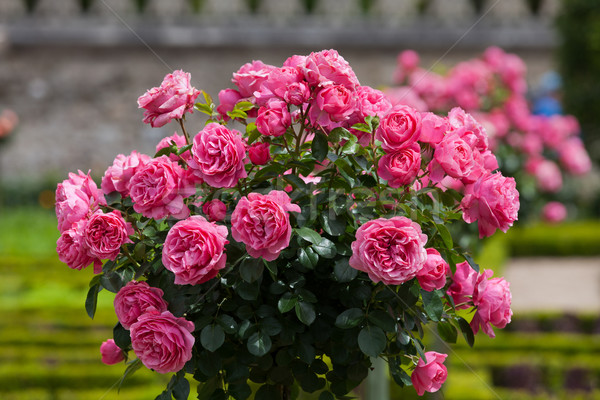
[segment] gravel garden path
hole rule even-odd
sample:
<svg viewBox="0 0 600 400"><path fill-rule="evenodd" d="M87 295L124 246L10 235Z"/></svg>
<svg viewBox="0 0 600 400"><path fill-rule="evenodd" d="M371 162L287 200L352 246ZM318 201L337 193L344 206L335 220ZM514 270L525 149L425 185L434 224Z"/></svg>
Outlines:
<svg viewBox="0 0 600 400"><path fill-rule="evenodd" d="M512 301L512 308L514 312L529 311L560 311L574 313L595 313L600 312L600 257L547 258L543 257L533 258L515 258L509 261L504 270L505 278L511 283Z"/></svg>

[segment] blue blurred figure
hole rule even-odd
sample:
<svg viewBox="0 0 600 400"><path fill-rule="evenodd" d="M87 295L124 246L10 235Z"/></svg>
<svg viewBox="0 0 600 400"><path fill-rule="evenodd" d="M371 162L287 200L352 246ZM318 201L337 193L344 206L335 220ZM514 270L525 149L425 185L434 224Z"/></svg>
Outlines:
<svg viewBox="0 0 600 400"><path fill-rule="evenodd" d="M551 71L546 73L541 77L538 92L533 101L533 114L549 116L557 114L562 114L563 112L562 106L559 98L560 96L560 91L562 84L562 80L560 76L557 72Z"/></svg>

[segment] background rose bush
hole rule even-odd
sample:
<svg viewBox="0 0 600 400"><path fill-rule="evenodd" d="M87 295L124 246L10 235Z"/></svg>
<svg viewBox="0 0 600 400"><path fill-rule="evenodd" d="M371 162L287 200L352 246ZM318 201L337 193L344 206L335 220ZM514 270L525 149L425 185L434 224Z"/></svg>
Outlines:
<svg viewBox="0 0 600 400"><path fill-rule="evenodd" d="M122 309L122 297L139 306L137 321L119 322L114 329L114 344L138 358L128 362L127 375L142 365L161 373L175 373L160 399L188 397L187 372L200 382L198 398L292 399L298 391L319 392L322 399L345 396L368 375L372 356L387 359L392 377L400 385L410 385L427 358L423 342L426 327L434 324L441 339L455 343L460 330L470 345L479 326L492 337L492 325L502 328L511 319L508 283L483 271L454 240L448 227L476 221L483 237L499 229L505 231L516 219L520 200L512 179L502 176L488 145L485 128L462 109L455 108L446 115L434 116L403 104L392 106L381 92L361 85L348 63L333 49L302 56L292 56L280 68L257 61L242 66L232 79L237 88L222 90L220 107L203 91L204 100L194 104L200 92L190 86L187 74L177 71L138 100L150 125L175 120L182 132L159 142L155 156L119 155L104 177L107 182L116 177L126 190L106 184L102 193L86 174L73 175L58 186L56 210L62 235L56 250L70 268L80 269L94 262L96 271L85 303L89 315L93 317L98 294L103 289L117 293L115 309ZM105 237L108 259L100 266L95 248L78 237L99 213L123 217L122 230ZM207 122L192 139L183 116L194 109L209 116ZM436 372L434 382L419 381L418 392L438 390L446 376ZM397 167L394 154L412 149L410 168ZM476 316L470 324L456 309L473 308ZM378 171L394 171L387 181ZM159 308L150 305L160 292ZM260 385L254 394L247 381ZM150 96L163 106L146 101ZM135 170L120 173L130 164ZM174 77L187 77L174 85Z"/></svg>

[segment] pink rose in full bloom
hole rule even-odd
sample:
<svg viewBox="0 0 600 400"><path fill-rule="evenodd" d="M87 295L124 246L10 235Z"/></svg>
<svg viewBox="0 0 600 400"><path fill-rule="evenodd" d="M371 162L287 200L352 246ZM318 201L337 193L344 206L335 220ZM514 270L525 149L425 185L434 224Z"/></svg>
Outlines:
<svg viewBox="0 0 600 400"><path fill-rule="evenodd" d="M380 123L375 133L375 138L383 143L381 146L386 152L391 152L405 148L410 146L418 140L421 132L421 114L411 107L401 105L393 108L385 115L381 119Z"/></svg>
<svg viewBox="0 0 600 400"><path fill-rule="evenodd" d="M55 206L55 210L58 221L58 228L61 233L66 230L68 230L77 222L88 217L102 205L106 205L106 201L102 193L92 179L89 174L85 174L80 170L77 174L69 173L69 178L57 185L55 196L56 201Z"/></svg>
<svg viewBox="0 0 600 400"><path fill-rule="evenodd" d="M216 188L227 188L234 187L239 180L247 176L245 168L246 149L240 133L235 130L231 130L224 126L217 123L209 123L194 137L192 151L193 157L189 164L195 174L201 178L209 185Z"/></svg>
<svg viewBox="0 0 600 400"><path fill-rule="evenodd" d="M189 73L178 70L166 75L160 87L154 87L138 98L138 102L139 108L145 108L143 122L149 124L153 127L162 127L173 119L181 119L185 113L193 111L195 100L201 92L191 86Z"/></svg>
<svg viewBox="0 0 600 400"><path fill-rule="evenodd" d="M567 210L564 204L556 201L547 203L542 210L542 216L545 221L551 223L556 223L561 222L566 219L567 215Z"/></svg>
<svg viewBox="0 0 600 400"><path fill-rule="evenodd" d="M465 261L456 265L456 270L452 278L452 282L447 292L452 298L456 306L456 309L465 309L470 307L468 303L472 303L472 297L477 279L478 273Z"/></svg>
<svg viewBox="0 0 600 400"><path fill-rule="evenodd" d="M261 257L268 261L275 260L281 251L288 247L292 231L288 212L301 212L300 207L292 203L288 195L283 191L272 190L267 196L257 193L252 193L241 198L231 216L232 234L234 239L245 244L248 254L255 258Z"/></svg>
<svg viewBox="0 0 600 400"><path fill-rule="evenodd" d="M306 57L303 70L305 78L312 87L323 87L333 85L343 85L349 89L353 89L360 84L354 72L349 64L337 51L333 50L323 50L319 52L314 52Z"/></svg>
<svg viewBox="0 0 600 400"><path fill-rule="evenodd" d="M254 143L248 150L248 156L251 162L255 165L264 165L271 159L270 150L270 143Z"/></svg>
<svg viewBox="0 0 600 400"><path fill-rule="evenodd" d="M139 320L130 327L131 337L133 350L142 363L148 368L160 373L178 372L192 358L192 350L195 340L192 334L194 327L194 323L183 318L177 318L167 311L160 313L156 310L150 311L140 316Z"/></svg>
<svg viewBox="0 0 600 400"><path fill-rule="evenodd" d="M101 359L104 364L109 365L113 365L125 360L125 356L122 349L118 347L115 343L113 339L109 339L102 343L100 347Z"/></svg>
<svg viewBox="0 0 600 400"><path fill-rule="evenodd" d="M433 144L437 144L441 142L447 132L451 130L451 126L448 122L447 118L441 117L428 111L427 113L421 114L422 118L421 133L419 139L420 142Z"/></svg>
<svg viewBox="0 0 600 400"><path fill-rule="evenodd" d="M366 272L372 281L377 282L381 281L385 284L392 285L399 285L414 278L423 267L427 259L427 253L424 247L428 237L422 233L421 228L418 224L405 217L394 217L389 219L381 218L369 221L362 225L356 232L356 240L351 244L352 255L349 261L350 266L358 270Z"/></svg>
<svg viewBox="0 0 600 400"><path fill-rule="evenodd" d="M327 114L330 120L336 122L341 122L346 120L355 112L357 105L357 100L356 93L348 89L342 85L332 85L322 89L316 94L316 105L318 109Z"/></svg>
<svg viewBox="0 0 600 400"><path fill-rule="evenodd" d="M145 313L148 309L152 308L160 312L167 311L168 304L162 297L164 294L162 290L158 288L150 286L146 282L140 281L130 281L123 287L119 291L115 296L114 301L114 306L115 312L120 323L125 329L130 329L131 325L138 321L138 318Z"/></svg>
<svg viewBox="0 0 600 400"><path fill-rule="evenodd" d="M122 216L120 211L114 210L108 214L98 209L89 219L83 231L83 236L90 255L101 260L106 259L115 260L119 254L123 244L132 242L129 238L134 232L130 223L126 222Z"/></svg>
<svg viewBox="0 0 600 400"><path fill-rule="evenodd" d="M424 354L426 361L420 358L415 369L411 375L411 381L418 395L421 396L426 392L435 392L439 390L447 378L447 369L443 364L448 355L431 351Z"/></svg>
<svg viewBox="0 0 600 400"><path fill-rule="evenodd" d="M266 64L259 60L255 60L250 63L245 63L238 71L233 74L232 82L238 87L238 90L242 97L250 97L254 95L254 92L259 90L262 83L266 81L270 73L277 67Z"/></svg>
<svg viewBox="0 0 600 400"><path fill-rule="evenodd" d="M169 215L179 219L187 217L189 213L189 209L182 199L194 195L195 189L186 178L186 173L180 165L166 156L162 156L152 160L137 170L131 179L129 184L130 196L134 204L134 210L148 218L161 219Z"/></svg>
<svg viewBox="0 0 600 400"><path fill-rule="evenodd" d="M203 213L208 217L209 221L213 222L217 221L221 221L225 219L226 215L227 208L225 204L221 200L217 199L213 199L203 203L202 208Z"/></svg>
<svg viewBox="0 0 600 400"><path fill-rule="evenodd" d="M440 182L446 175L455 179L472 181L471 176L478 166L475 161L473 149L461 136L461 131L455 131L443 137L443 138L436 146L432 162L428 166L431 179L435 182Z"/></svg>
<svg viewBox="0 0 600 400"><path fill-rule="evenodd" d="M491 278L493 271L489 270L485 270L478 276L473 294L473 302L477 309L475 314L470 324L474 334L478 332L480 327L490 338L496 337L491 325L501 329L511 322L512 313L511 307L511 293L509 288L510 284L503 278Z"/></svg>
<svg viewBox="0 0 600 400"><path fill-rule="evenodd" d="M291 116L285 102L281 100L270 100L266 106L260 108L256 120L256 125L257 129L261 134L269 136L281 136L285 134L287 128L291 126Z"/></svg>
<svg viewBox="0 0 600 400"><path fill-rule="evenodd" d="M410 147L404 148L392 153L384 155L379 161L378 166L378 173L381 178L388 181L388 186L394 188L398 188L402 186L411 184L416 178L421 166L421 158L420 147L417 142Z"/></svg>
<svg viewBox="0 0 600 400"><path fill-rule="evenodd" d="M102 270L102 261L89 255L88 250L83 233L87 220L82 220L72 225L70 229L64 230L57 241L57 251L60 261L66 264L69 268L79 270L83 269L93 263L94 273L100 273Z"/></svg>
<svg viewBox="0 0 600 400"><path fill-rule="evenodd" d="M175 274L175 284L183 285L187 284L192 285L203 283L215 277L221 269L225 267L226 261L225 246L228 242L227 237L228 231L226 227L209 222L202 216L194 215L175 224L168 233L163 246L162 261L165 268Z"/></svg>
<svg viewBox="0 0 600 400"><path fill-rule="evenodd" d="M436 249L432 248L427 248L427 260L424 265L417 275L417 279L422 288L427 291L431 291L443 288L446 283L446 278L450 273L450 268L448 263L444 260Z"/></svg>
<svg viewBox="0 0 600 400"><path fill-rule="evenodd" d="M569 173L576 175L583 175L589 172L592 166L590 158L581 140L577 138L570 138L563 143L559 151L559 158L561 163Z"/></svg>
<svg viewBox="0 0 600 400"><path fill-rule="evenodd" d="M112 164L106 171L102 179L101 188L105 195L115 191L119 192L124 197L129 196L129 182L131 178L140 167L148 163L151 159L151 157L147 155L139 153L134 150L131 154L127 156L120 154L116 157Z"/></svg>
<svg viewBox="0 0 600 400"><path fill-rule="evenodd" d="M271 99L284 99L289 87L293 85L297 88L301 87L300 83L302 83L303 77L302 73L297 68L284 66L280 68L275 68L269 73L268 78L260 84L260 89L253 93L257 105L262 106L266 105Z"/></svg>
<svg viewBox="0 0 600 400"><path fill-rule="evenodd" d="M478 221L479 234L480 238L490 236L498 229L506 232L513 222L518 219L519 201L519 193L516 188L516 183L513 177L505 177L499 172L496 173L484 175L473 184L467 186L465 190L465 196L461 202L461 207L463 211L463 219L468 223Z"/></svg>

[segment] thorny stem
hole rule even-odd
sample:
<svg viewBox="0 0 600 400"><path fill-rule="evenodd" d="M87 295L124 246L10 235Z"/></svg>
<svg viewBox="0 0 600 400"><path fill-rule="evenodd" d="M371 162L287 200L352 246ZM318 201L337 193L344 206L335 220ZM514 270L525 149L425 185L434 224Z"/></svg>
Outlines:
<svg viewBox="0 0 600 400"><path fill-rule="evenodd" d="M182 129L186 142L187 145L191 144L189 135L185 127L183 118L179 119L177 119Z"/></svg>

